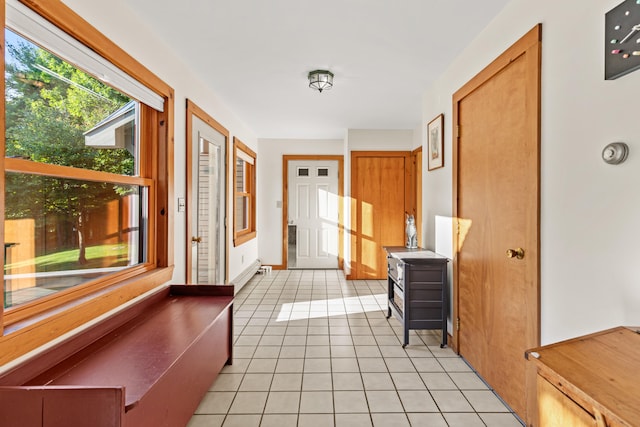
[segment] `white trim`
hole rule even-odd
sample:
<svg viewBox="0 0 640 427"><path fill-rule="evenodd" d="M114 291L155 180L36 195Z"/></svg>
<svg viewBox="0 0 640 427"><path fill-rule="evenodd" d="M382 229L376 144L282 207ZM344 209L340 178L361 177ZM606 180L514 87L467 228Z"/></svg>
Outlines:
<svg viewBox="0 0 640 427"><path fill-rule="evenodd" d="M6 0L6 18L5 25L12 30L29 39L40 46L133 98L161 112L164 108L164 98L149 88L133 78L83 44L16 0Z"/></svg>
<svg viewBox="0 0 640 427"><path fill-rule="evenodd" d="M254 165L255 161L255 159L250 155L240 148L238 147L236 151L236 156L244 161L249 164Z"/></svg>

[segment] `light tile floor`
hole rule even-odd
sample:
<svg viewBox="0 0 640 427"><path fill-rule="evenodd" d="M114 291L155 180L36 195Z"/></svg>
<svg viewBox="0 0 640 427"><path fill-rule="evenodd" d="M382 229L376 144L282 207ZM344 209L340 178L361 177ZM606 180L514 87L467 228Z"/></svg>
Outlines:
<svg viewBox="0 0 640 427"><path fill-rule="evenodd" d="M225 367L201 402L187 427L269 427L317 427L402 426L521 427L520 422L468 366L465 362L449 349L439 348L440 336L437 331L410 331L410 345L403 349L401 345L402 329L396 318L387 319L386 280L347 281L337 270L285 270L255 276L236 296L234 304L235 345L233 365Z"/></svg>

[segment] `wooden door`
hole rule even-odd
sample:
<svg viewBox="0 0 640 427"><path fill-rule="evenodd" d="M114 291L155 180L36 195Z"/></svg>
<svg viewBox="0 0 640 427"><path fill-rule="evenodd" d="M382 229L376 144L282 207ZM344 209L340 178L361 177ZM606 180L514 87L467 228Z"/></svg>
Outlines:
<svg viewBox="0 0 640 427"><path fill-rule="evenodd" d="M540 43L541 29L538 25L454 95L454 125L458 129L454 152L454 215L459 218L458 249L454 270L457 325L456 344L459 352L496 391L521 418L528 420L535 385L526 369L524 351L539 344L539 141L540 99ZM524 249L524 258L507 257L507 250Z"/></svg>
<svg viewBox="0 0 640 427"><path fill-rule="evenodd" d="M405 246L405 213L408 209L410 191L409 178L411 169L409 152L352 152L351 162L352 168L352 256L352 270L349 279L383 279L387 277L387 264L384 246Z"/></svg>

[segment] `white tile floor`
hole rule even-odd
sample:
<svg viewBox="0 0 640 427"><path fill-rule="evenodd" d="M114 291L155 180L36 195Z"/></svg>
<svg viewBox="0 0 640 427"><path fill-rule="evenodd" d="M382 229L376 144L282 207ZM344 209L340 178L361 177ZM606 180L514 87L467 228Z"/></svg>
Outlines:
<svg viewBox="0 0 640 427"><path fill-rule="evenodd" d="M224 368L197 409L187 427L268 427L311 427L408 426L419 427L458 426L521 427L520 422L468 366L464 361L448 348L441 349L439 331L410 331L410 345L403 349L401 345L402 330L397 319L387 319L386 281L345 281L341 272L333 270L290 270L255 276L236 296L234 304L235 341L233 365Z"/></svg>

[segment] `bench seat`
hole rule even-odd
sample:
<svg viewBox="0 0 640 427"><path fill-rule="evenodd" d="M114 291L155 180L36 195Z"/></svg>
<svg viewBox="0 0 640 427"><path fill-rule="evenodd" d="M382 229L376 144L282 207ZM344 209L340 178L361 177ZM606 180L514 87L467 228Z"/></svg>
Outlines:
<svg viewBox="0 0 640 427"><path fill-rule="evenodd" d="M84 332L67 344L63 343L55 348L51 357L42 356L0 378L0 425L22 427L42 426L53 427L87 426L95 427L128 426L132 427L159 426L176 427L186 425L207 390L224 365L232 363L232 318L233 286L172 285L128 308L118 315Z"/></svg>

